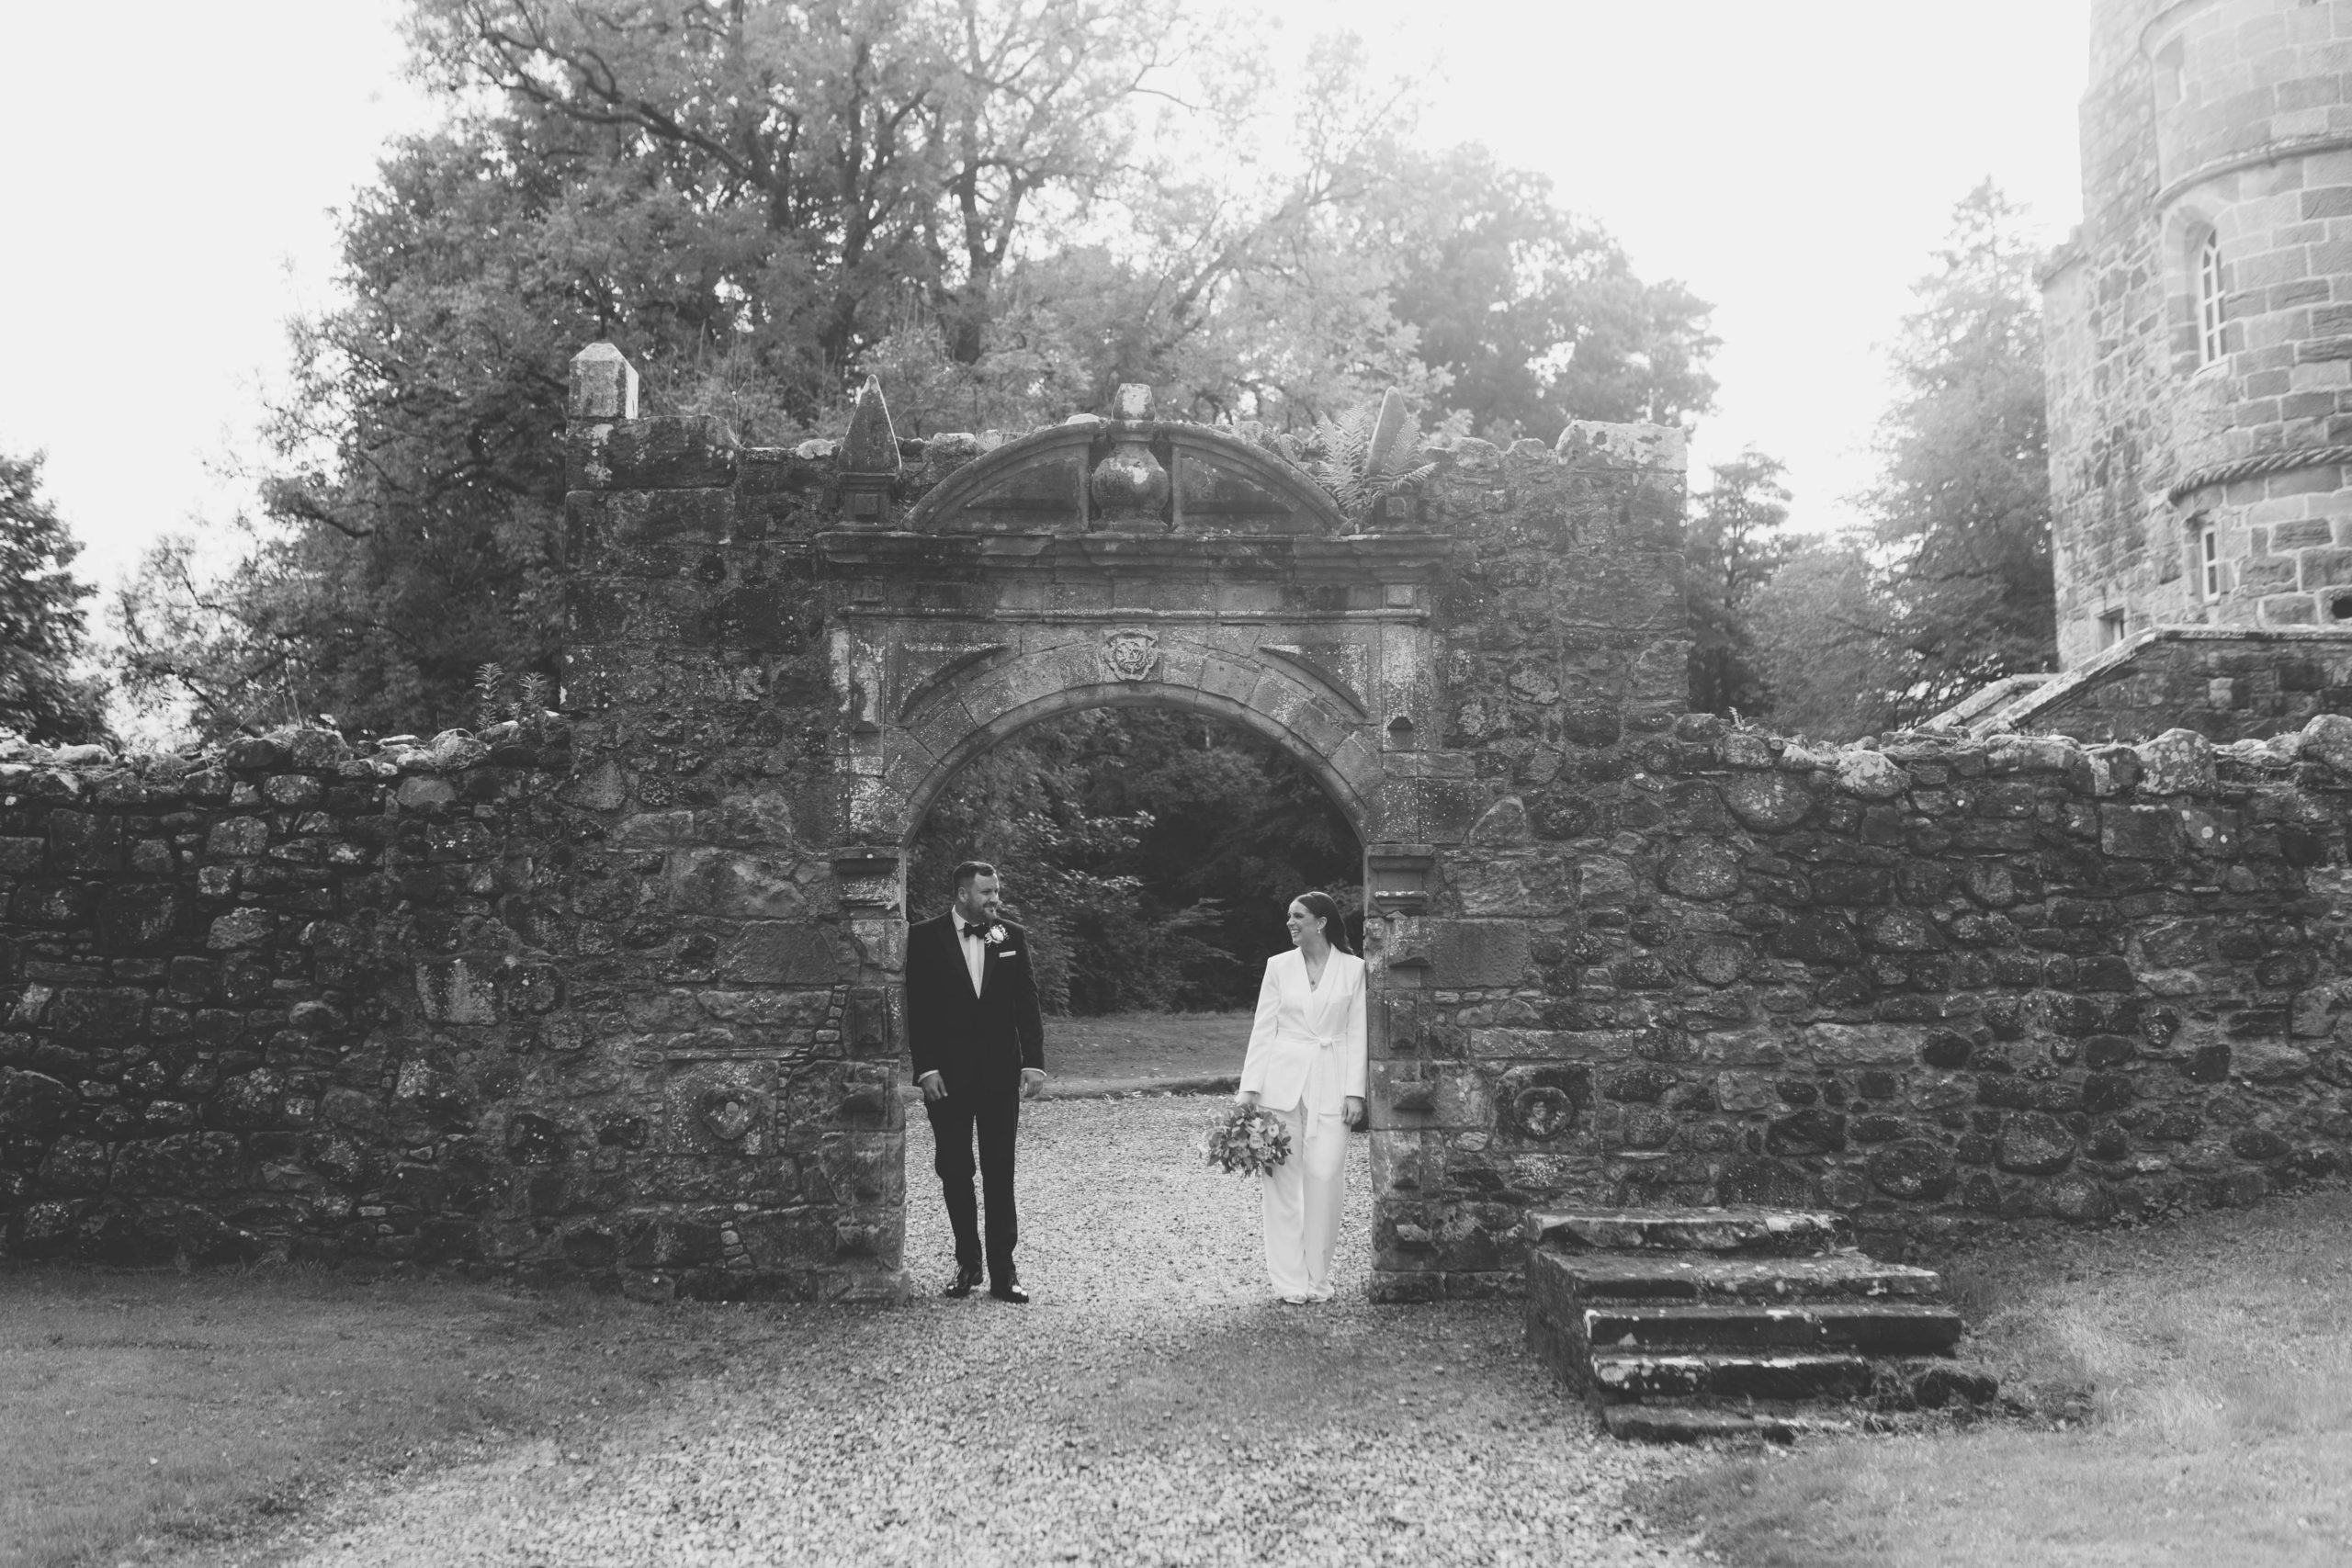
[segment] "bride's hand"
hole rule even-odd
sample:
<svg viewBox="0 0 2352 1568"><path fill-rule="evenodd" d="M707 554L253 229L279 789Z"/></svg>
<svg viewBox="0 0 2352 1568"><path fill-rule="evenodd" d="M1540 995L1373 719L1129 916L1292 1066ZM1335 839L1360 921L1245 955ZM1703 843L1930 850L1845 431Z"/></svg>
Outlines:
<svg viewBox="0 0 2352 1568"><path fill-rule="evenodd" d="M1345 1115L1348 1126L1351 1129L1362 1128L1365 1120L1365 1101L1362 1097L1347 1096L1344 1101Z"/></svg>
<svg viewBox="0 0 2352 1568"><path fill-rule="evenodd" d="M1241 1091L1237 1098L1237 1103L1244 1109L1251 1109L1256 1107L1260 1098L1259 1091Z"/></svg>

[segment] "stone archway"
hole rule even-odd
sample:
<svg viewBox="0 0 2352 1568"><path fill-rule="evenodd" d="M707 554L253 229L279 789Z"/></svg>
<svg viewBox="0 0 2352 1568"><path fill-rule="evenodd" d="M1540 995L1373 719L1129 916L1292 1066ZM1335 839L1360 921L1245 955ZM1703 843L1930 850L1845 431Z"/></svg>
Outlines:
<svg viewBox="0 0 2352 1568"><path fill-rule="evenodd" d="M1431 600L1448 552L1442 538L1353 532L1310 480L1235 437L1198 427L1133 423L1056 427L979 457L885 528L844 529L821 536L830 659L842 705L833 754L842 819L850 838L834 863L866 921L892 930L909 917L906 848L933 797L967 761L1051 715L1096 706L1160 705L1208 714L1265 737L1304 768L1340 808L1367 852L1367 901L1379 896L1374 863L1391 883L1419 869L1428 852L1411 844L1421 798L1389 783L1414 774L1418 737L1434 732L1438 654ZM1376 919L1366 924L1375 991L1384 986Z"/></svg>
<svg viewBox="0 0 2352 1568"><path fill-rule="evenodd" d="M1344 815L1361 839L1371 819L1374 797L1364 790L1363 781L1343 771L1297 730L1268 716L1263 711L1216 694L1154 680L1065 688L1005 712L974 730L947 754L934 759L931 772L910 795L902 840L922 824L933 801L966 763L1027 728L1062 714L1101 707L1160 707L1202 714L1223 720L1271 740L1307 773Z"/></svg>
<svg viewBox="0 0 2352 1568"><path fill-rule="evenodd" d="M1577 856L1651 811L1637 750L1670 726L1681 702L1680 453L1668 432L1579 425L1553 448L1435 447L1427 490L1351 517L1300 468L1234 434L1152 417L1148 393L1123 389L1114 419L1080 418L1006 443L962 434L901 442L870 385L843 441L747 451L710 420L636 418L627 362L601 344L575 362L566 707L581 716L569 807L579 816L583 1011L620 1044L594 1081L618 1123L645 1128L643 1153L600 1155L625 1267L676 1269L685 1289L887 1299L905 1290L901 997L908 838L944 781L982 749L1051 714L1102 705L1187 707L1252 729L1304 765L1344 811L1365 848L1366 953L1373 965L1374 1289L1393 1300L1498 1287L1516 1263L1512 1230L1530 1198L1615 1181L1592 1115L1593 1070L1562 1058L1619 1044L1623 1030L1570 1036L1537 1031L1546 987L1576 985L1580 899L1606 900L1617 861L1580 874Z"/></svg>

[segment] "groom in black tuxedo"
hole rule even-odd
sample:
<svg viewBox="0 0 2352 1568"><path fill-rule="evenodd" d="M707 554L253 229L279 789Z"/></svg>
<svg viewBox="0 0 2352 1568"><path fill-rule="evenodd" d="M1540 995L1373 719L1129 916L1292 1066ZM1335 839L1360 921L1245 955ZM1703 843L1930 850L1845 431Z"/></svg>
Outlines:
<svg viewBox="0 0 2352 1568"><path fill-rule="evenodd" d="M981 1281L983 1258L992 1297L1016 1303L1029 1301L1012 1264L1017 1234L1014 1191L1014 1148L1021 1099L1034 1095L1044 1081L1042 1028L1027 931L1001 919L1000 882L992 864L966 861L954 870L955 904L946 915L910 925L905 960L906 1019L916 1084L921 1088L937 1145L935 1163L955 1236L957 1269L944 1293L964 1298ZM975 1134L986 1204L985 1249L973 1185Z"/></svg>

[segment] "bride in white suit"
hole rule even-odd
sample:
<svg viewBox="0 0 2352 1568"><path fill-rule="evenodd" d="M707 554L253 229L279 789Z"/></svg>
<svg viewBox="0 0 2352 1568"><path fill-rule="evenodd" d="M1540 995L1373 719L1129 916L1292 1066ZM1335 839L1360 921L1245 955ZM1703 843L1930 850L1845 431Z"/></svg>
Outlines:
<svg viewBox="0 0 2352 1568"><path fill-rule="evenodd" d="M1240 1082L1239 1102L1262 1106L1281 1118L1291 1133L1291 1156L1263 1180L1263 1222L1269 1275L1281 1300L1293 1304L1331 1300L1330 1272L1340 1217L1348 1132L1363 1118L1367 1065L1364 963L1348 949L1344 924L1335 901L1322 892L1309 892L1290 903L1287 920L1294 949L1268 960Z"/></svg>

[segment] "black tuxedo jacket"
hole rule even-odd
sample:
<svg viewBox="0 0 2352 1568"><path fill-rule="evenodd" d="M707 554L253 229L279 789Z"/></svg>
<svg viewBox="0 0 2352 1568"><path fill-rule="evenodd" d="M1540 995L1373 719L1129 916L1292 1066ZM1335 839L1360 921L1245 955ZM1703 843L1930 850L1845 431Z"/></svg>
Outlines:
<svg viewBox="0 0 2352 1568"><path fill-rule="evenodd" d="M1043 1032L1027 931L1002 920L1003 942L986 944L980 994L975 995L952 913L910 925L905 964L906 1020L915 1077L938 1070L948 1086L1004 1087L1024 1067L1043 1069Z"/></svg>

